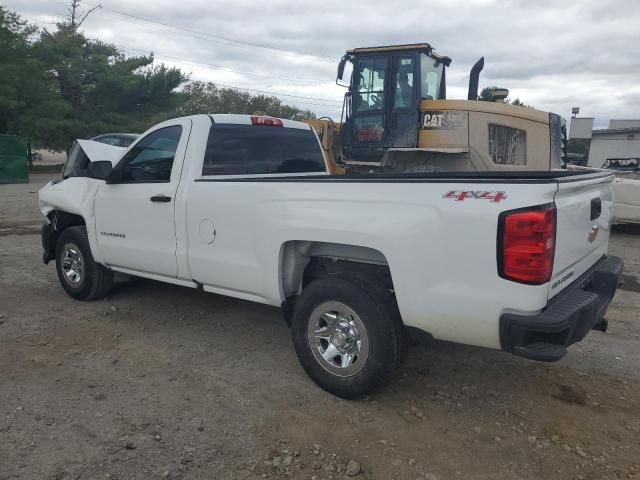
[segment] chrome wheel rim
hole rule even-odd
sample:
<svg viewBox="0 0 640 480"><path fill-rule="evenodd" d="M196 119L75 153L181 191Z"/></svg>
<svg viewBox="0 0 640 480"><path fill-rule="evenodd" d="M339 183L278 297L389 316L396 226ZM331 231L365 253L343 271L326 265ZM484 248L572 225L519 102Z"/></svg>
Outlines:
<svg viewBox="0 0 640 480"><path fill-rule="evenodd" d="M359 316L350 307L338 302L330 301L322 304L314 309L309 319L307 333L308 343L318 363L326 370L337 376L346 377L354 375L364 368L369 354L369 341L366 329Z"/></svg>
<svg viewBox="0 0 640 480"><path fill-rule="evenodd" d="M84 270L85 268L83 255L77 246L72 244L67 244L64 246L61 263L61 268L66 282L71 286L75 288L79 287L84 277Z"/></svg>

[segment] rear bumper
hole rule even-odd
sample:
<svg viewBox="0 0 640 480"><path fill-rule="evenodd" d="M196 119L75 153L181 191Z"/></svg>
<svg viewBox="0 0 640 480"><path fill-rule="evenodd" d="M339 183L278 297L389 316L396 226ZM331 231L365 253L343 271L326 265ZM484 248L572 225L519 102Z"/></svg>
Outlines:
<svg viewBox="0 0 640 480"><path fill-rule="evenodd" d="M604 316L618 288L622 283L623 262L619 257L608 256L601 260L582 276L550 301L546 308L539 314L529 316L507 313L500 317L500 337L502 350L530 359L544 361L556 361L566 355L568 346L583 339L591 329L606 330L606 320Z"/></svg>

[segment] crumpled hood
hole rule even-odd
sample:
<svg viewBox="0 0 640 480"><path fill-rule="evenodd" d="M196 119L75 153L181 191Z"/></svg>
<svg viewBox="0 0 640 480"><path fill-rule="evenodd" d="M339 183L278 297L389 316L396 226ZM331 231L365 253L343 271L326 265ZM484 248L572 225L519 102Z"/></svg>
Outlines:
<svg viewBox="0 0 640 480"><path fill-rule="evenodd" d="M114 146L90 140L84 140L78 139L77 142L81 147L91 162L102 161L110 161L114 166L120 159L127 148L125 147Z"/></svg>
<svg viewBox="0 0 640 480"><path fill-rule="evenodd" d="M63 180L57 179L49 182L39 190L39 208L45 217L53 210L60 210L82 216L87 222L93 215L93 200L97 190L102 181L89 178L84 175L70 175ZM102 161L109 161L115 166L128 148L109 145L94 141L78 139L76 142L91 162ZM74 145L67 162L74 162L77 157L77 149ZM65 164L65 171L69 165Z"/></svg>

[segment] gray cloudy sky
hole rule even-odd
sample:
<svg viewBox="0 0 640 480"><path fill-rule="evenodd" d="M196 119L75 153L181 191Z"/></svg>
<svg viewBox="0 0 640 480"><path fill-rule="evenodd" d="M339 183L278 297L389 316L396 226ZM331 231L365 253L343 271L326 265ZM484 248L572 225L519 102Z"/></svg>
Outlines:
<svg viewBox="0 0 640 480"><path fill-rule="evenodd" d="M469 71L473 63L484 54L486 61L479 86L498 85L509 89L512 96L541 109L555 112L569 118L572 106L580 106L582 116L595 116L597 127L606 127L610 118L640 118L640 0L563 1L549 0L457 0L348 2L343 0L304 1L300 0L153 0L102 0L103 9L93 13L82 26L87 36L113 43L131 54L154 53L158 62L179 67L195 80L206 80L225 85L277 93L287 103L313 110L319 115L339 116L343 89L334 84L337 63L347 48L400 43L429 42L441 53L451 57L453 62L448 72L448 98L465 98ZM67 10L66 0L3 0L7 7L42 26L55 21ZM83 0L82 9L91 8L96 0Z"/></svg>

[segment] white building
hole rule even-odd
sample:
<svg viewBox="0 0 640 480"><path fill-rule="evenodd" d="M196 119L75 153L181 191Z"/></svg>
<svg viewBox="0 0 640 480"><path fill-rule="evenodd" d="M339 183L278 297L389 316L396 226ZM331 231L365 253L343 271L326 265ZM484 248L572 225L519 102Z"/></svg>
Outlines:
<svg viewBox="0 0 640 480"><path fill-rule="evenodd" d="M594 167L602 167L607 160L614 159L640 158L640 120L611 120L608 129L599 129L591 131L591 140L588 161L588 165Z"/></svg>

